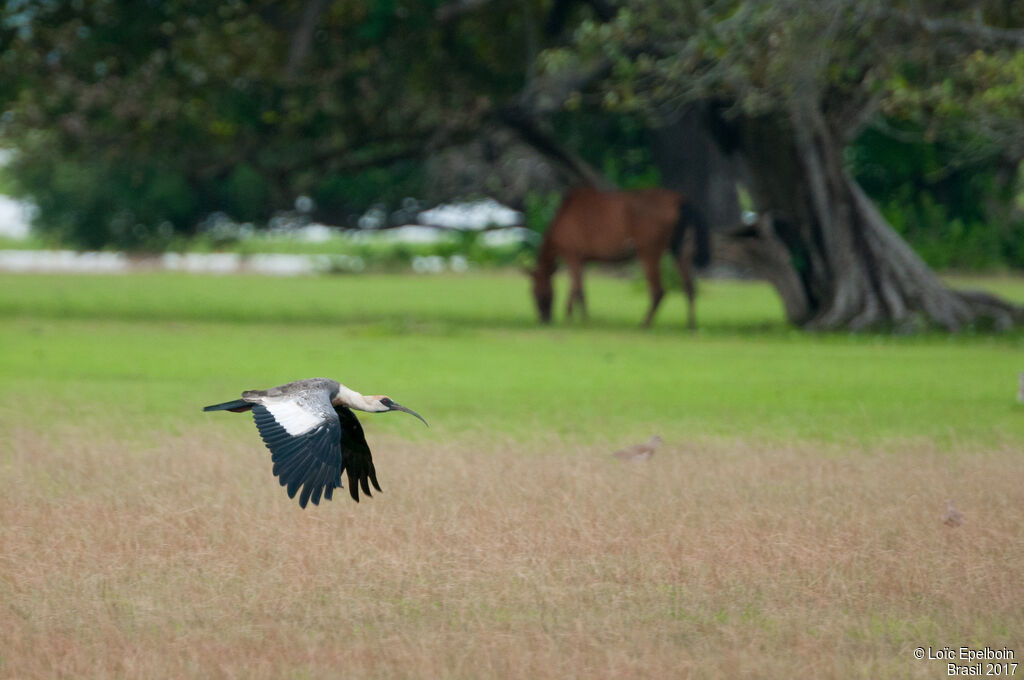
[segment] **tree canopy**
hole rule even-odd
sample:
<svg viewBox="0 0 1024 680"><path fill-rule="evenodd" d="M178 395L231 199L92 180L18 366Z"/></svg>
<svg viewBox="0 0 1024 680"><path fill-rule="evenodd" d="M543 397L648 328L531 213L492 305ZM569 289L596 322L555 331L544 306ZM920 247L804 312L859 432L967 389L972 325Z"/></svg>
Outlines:
<svg viewBox="0 0 1024 680"><path fill-rule="evenodd" d="M339 179L361 170L369 171L345 189L385 194L414 170L394 167L403 160L422 158L425 149L466 137L478 124L482 99L519 87L522 67L509 68L506 54L523 48L513 29L522 16L487 15L472 19L474 30L456 30L437 21L432 3L365 2L301 2L7 2L0 30L0 95L4 99L3 138L19 150L15 175L39 201L44 220L67 223L68 235L95 246L117 238L119 226L147 228L165 220L176 229L189 230L204 213L223 209L239 219L265 219L273 209L287 208L298 194L311 194L327 216L337 217L353 199L338 191ZM88 219L90 211L111 215L96 233L80 233L71 221ZM387 168L386 176L373 177L373 169Z"/></svg>
<svg viewBox="0 0 1024 680"><path fill-rule="evenodd" d="M374 202L423 193L427 159L446 149L483 141L483 157L495 162L512 142L539 152L568 177L597 184L650 167L653 152L674 154L695 173L703 170L687 151L694 139L665 136L665 124L697 112L697 132L740 161L736 173L765 219L752 233L733 234L725 249L775 282L795 323L827 327L898 323L922 316L954 329L988 314L1006 324L1008 311L993 302L948 295L893 231L857 181L881 198L885 217L910 204L923 221L951 218L981 225L996 213L960 197L984 175L986 197L1007 206L1024 151L1024 6L1004 0L944 0L923 6L908 0L785 0L770 3L735 0L438 0L423 2L352 0L254 0L217 3L5 0L0 28L0 140L17 150L11 175L40 206L40 222L70 241L93 247L111 243L144 247L169 234L191 232L205 215L220 209L241 220L263 220L304 194L313 197L319 218L341 223ZM1016 226L994 231L985 226L979 232L1001 234L994 249L1012 254ZM919 167L884 160L895 149L918 152ZM949 203L948 214L917 198L923 189ZM1003 208L1005 222L1022 221L1016 208ZM914 234L914 221L900 218L900 232Z"/></svg>

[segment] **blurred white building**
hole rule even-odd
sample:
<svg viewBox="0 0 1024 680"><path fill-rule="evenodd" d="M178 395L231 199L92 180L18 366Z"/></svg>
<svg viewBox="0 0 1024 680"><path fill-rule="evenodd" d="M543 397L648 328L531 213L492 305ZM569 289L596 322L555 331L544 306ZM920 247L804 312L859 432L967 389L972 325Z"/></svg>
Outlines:
<svg viewBox="0 0 1024 680"><path fill-rule="evenodd" d="M18 239L28 238L31 223L36 207L30 202L17 200L6 196L0 196L0 236Z"/></svg>

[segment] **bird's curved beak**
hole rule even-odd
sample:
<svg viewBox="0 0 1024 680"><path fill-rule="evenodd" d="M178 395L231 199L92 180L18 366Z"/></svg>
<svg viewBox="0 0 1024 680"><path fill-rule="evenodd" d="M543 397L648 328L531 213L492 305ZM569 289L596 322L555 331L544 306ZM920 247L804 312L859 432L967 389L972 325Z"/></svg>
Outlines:
<svg viewBox="0 0 1024 680"><path fill-rule="evenodd" d="M424 418L414 411L392 401L389 408L389 411L400 411L405 412L412 415L420 420L428 427L430 426Z"/></svg>

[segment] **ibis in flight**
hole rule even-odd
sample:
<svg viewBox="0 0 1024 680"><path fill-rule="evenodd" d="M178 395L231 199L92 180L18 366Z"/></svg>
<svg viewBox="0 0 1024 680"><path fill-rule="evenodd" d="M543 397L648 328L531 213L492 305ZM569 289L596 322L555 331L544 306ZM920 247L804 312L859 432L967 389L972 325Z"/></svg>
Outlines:
<svg viewBox="0 0 1024 680"><path fill-rule="evenodd" d="M342 488L341 473L347 471L350 496L358 503L360 485L366 496L371 496L369 484L380 491L371 454L361 426L351 409L369 412L405 411L427 424L419 414L382 395L365 396L333 380L325 378L313 378L294 382L264 390L243 391L241 399L204 407L203 411L222 411L243 412L251 410L262 439L272 454L273 472L292 499L301 487L299 503L303 509L310 500L317 506L321 497L331 501L334 488Z"/></svg>

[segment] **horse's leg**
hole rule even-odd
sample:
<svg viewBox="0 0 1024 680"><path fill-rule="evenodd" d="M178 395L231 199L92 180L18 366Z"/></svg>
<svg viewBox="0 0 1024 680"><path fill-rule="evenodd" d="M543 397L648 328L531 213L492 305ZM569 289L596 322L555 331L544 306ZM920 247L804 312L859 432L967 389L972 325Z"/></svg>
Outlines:
<svg viewBox="0 0 1024 680"><path fill-rule="evenodd" d="M582 318L586 319L586 313L584 296L583 291L583 261L579 258L574 257L572 258L565 258L570 279L570 290L567 305L567 317L571 318L576 303L579 302L579 308Z"/></svg>
<svg viewBox="0 0 1024 680"><path fill-rule="evenodd" d="M572 279L572 284L573 294L577 303L581 318L587 320L587 314L583 284L584 262L578 259L570 270L570 275Z"/></svg>
<svg viewBox="0 0 1024 680"><path fill-rule="evenodd" d="M692 330L696 328L695 311L695 288L691 255L685 247L683 251L676 260L677 267L687 299L687 327Z"/></svg>
<svg viewBox="0 0 1024 680"><path fill-rule="evenodd" d="M643 327L648 328L651 326L655 313L664 295L664 291L661 278L660 263L660 251L655 254L642 254L641 256L646 277L650 293L651 303L649 310L643 323Z"/></svg>

